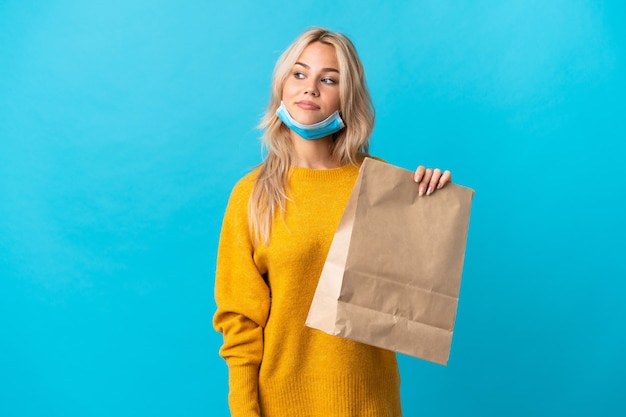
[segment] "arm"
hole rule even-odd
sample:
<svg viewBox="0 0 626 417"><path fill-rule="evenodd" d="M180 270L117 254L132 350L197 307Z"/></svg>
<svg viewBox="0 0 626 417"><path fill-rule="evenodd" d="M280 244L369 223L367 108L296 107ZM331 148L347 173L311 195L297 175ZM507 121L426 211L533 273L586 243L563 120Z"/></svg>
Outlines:
<svg viewBox="0 0 626 417"><path fill-rule="evenodd" d="M247 204L249 196L248 184L242 181L233 190L225 213L218 251L215 291L217 309L213 321L215 329L223 334L224 341L219 354L226 360L229 371L229 405L233 417L260 416L258 393L258 374L263 352L263 332L269 313L269 289L253 259L253 247L249 238L247 214Z"/></svg>

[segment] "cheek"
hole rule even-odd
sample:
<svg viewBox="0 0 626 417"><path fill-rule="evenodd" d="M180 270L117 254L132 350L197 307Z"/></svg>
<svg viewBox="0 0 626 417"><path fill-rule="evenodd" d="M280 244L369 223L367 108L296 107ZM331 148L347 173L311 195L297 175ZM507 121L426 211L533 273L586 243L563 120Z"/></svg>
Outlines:
<svg viewBox="0 0 626 417"><path fill-rule="evenodd" d="M286 81L283 86L282 91L282 98L292 96L294 93L294 86L288 81Z"/></svg>
<svg viewBox="0 0 626 417"><path fill-rule="evenodd" d="M338 92L333 98L333 107L337 108L335 109L340 109L341 106L339 105L341 104L340 95Z"/></svg>

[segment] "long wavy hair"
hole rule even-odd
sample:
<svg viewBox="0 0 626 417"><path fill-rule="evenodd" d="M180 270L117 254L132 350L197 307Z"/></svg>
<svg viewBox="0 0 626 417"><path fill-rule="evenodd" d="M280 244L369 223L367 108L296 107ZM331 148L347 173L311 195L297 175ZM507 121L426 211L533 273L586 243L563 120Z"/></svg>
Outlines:
<svg viewBox="0 0 626 417"><path fill-rule="evenodd" d="M267 154L260 167L249 203L248 214L251 237L255 244L269 242L272 223L277 214L284 215L288 196L289 175L295 156L290 137L289 130L275 114L281 102L284 83L305 47L314 42L321 42L333 46L338 60L339 70L340 113L345 123L346 127L333 135L331 150L333 158L342 165L359 163L368 153L370 136L374 126L375 112L366 83L364 69L353 43L345 35L322 28L311 28L302 33L282 54L277 61L273 74L270 98L266 112L259 126L264 132L262 139Z"/></svg>

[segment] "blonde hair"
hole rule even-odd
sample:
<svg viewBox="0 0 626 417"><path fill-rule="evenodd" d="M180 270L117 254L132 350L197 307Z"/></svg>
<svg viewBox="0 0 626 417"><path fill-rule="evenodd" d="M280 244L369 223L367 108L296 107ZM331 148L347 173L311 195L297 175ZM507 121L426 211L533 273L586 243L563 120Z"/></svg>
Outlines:
<svg viewBox="0 0 626 417"><path fill-rule="evenodd" d="M288 197L288 180L294 157L294 153L290 139L289 130L275 114L281 102L283 86L295 63L305 48L311 43L320 42L333 46L338 60L340 79L339 85L340 99L340 113L345 123L345 128L334 134L331 151L334 159L342 165L359 163L368 153L370 136L374 125L374 109L366 84L364 69L353 43L343 34L320 28L312 28L302 33L283 53L278 59L274 70L269 104L259 127L264 129L263 140L267 154L260 167L249 203L248 214L251 237L255 243L269 243L272 222L278 213L284 214Z"/></svg>

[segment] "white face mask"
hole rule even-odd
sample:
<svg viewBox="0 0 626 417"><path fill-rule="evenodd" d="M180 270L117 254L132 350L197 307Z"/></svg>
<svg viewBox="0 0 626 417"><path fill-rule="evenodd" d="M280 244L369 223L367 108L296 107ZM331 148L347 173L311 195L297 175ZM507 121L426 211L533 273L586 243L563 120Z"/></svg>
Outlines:
<svg viewBox="0 0 626 417"><path fill-rule="evenodd" d="M293 119L287 110L282 101L276 112L276 114L285 125L301 137L307 140L315 140L335 133L346 126L340 116L338 111L336 111L324 120L314 124L306 125L300 123Z"/></svg>

